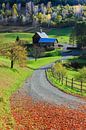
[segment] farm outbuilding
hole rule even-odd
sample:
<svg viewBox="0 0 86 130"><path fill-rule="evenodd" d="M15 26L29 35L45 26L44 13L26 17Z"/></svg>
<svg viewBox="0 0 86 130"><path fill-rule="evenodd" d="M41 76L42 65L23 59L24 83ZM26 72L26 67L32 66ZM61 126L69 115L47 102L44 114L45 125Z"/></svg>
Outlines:
<svg viewBox="0 0 86 130"><path fill-rule="evenodd" d="M33 45L36 45L40 47L49 48L54 48L55 44L59 43L57 42L59 41L55 38L49 38L47 34L46 33L41 31L42 32L36 32L34 36L33 37Z"/></svg>

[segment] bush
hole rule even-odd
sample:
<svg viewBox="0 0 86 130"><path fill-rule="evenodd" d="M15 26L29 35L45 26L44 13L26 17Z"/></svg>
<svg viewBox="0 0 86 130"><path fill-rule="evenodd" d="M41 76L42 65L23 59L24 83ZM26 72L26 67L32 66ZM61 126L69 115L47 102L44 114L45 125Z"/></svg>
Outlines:
<svg viewBox="0 0 86 130"><path fill-rule="evenodd" d="M64 76L66 76L67 71L65 67L60 63L56 63L53 67L54 71L56 74L60 74Z"/></svg>
<svg viewBox="0 0 86 130"><path fill-rule="evenodd" d="M79 70L79 72L76 76L75 78L80 81L81 81L85 82L86 80L86 67L83 67L83 68Z"/></svg>

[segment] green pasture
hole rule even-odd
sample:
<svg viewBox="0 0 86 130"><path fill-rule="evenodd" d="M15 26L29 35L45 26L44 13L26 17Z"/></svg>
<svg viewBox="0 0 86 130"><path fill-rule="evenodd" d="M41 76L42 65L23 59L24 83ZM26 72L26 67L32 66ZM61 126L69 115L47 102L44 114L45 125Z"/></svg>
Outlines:
<svg viewBox="0 0 86 130"><path fill-rule="evenodd" d="M61 58L60 56L53 56L53 57L39 58L37 61L33 60L29 60L28 63L28 67L35 69L37 69L41 67L56 61L57 60Z"/></svg>
<svg viewBox="0 0 86 130"><path fill-rule="evenodd" d="M35 34L31 33L0 33L0 43L7 43L15 41L17 36L20 36L18 37L22 40L25 40L29 42L27 43L31 43L32 41L32 36Z"/></svg>
<svg viewBox="0 0 86 130"><path fill-rule="evenodd" d="M57 38L60 44L61 43L69 43L69 37L72 30L72 28L68 28L67 26L67 28L53 29L51 29L48 33L49 37Z"/></svg>
<svg viewBox="0 0 86 130"><path fill-rule="evenodd" d="M32 43L32 35L33 37L34 33L29 33L31 32L26 33L22 32L23 33L0 33L0 43L7 43L15 41L17 36L19 36L21 40L25 40L29 42L27 43ZM63 28L61 29L49 29L51 30L47 32L49 33L47 33L49 37L53 38L57 38L60 44L61 43L69 43L69 36L71 32L72 28Z"/></svg>

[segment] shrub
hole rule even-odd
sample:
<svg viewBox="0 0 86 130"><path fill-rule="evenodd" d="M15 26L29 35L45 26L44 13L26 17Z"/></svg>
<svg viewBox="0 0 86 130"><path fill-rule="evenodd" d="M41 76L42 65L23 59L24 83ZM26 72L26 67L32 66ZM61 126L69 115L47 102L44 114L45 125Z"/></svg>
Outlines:
<svg viewBox="0 0 86 130"><path fill-rule="evenodd" d="M60 63L56 63L53 67L54 71L56 74L60 74L64 76L66 75L67 71L65 67Z"/></svg>
<svg viewBox="0 0 86 130"><path fill-rule="evenodd" d="M76 76L75 78L80 81L81 81L85 82L86 80L86 67L83 67L83 68L79 70L79 72Z"/></svg>

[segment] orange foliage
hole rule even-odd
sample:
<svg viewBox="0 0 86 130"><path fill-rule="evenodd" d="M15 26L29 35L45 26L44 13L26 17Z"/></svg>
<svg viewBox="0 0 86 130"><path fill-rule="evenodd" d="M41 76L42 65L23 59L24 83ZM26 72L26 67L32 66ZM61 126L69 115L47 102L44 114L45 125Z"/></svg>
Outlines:
<svg viewBox="0 0 86 130"><path fill-rule="evenodd" d="M81 112L82 108L80 108L81 110L69 109L67 107L63 106L56 106L52 104L50 104L43 102L39 102L35 101L30 97L23 94L19 92L15 94L11 97L11 109L13 116L16 121L17 125L15 129L16 130L49 130L86 130L86 109L85 109L86 107L82 106L84 107L84 111L82 113L82 110Z"/></svg>

